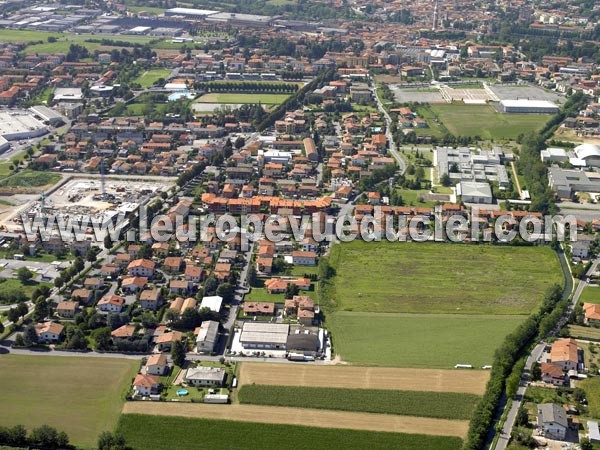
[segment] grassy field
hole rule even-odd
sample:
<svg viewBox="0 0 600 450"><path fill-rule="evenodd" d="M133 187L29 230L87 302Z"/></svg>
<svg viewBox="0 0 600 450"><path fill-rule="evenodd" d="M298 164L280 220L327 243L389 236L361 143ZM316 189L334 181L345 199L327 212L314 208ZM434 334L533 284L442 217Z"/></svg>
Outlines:
<svg viewBox="0 0 600 450"><path fill-rule="evenodd" d="M154 85L155 82L161 78L165 79L172 72L168 69L162 69L156 68L158 69L151 69L143 73L132 81L132 83L136 83L140 84L144 88L148 88Z"/></svg>
<svg viewBox="0 0 600 450"><path fill-rule="evenodd" d="M550 119L551 115L523 114L510 114L498 113L490 105L440 104L432 104L430 109L451 133L458 136L479 136L483 139L514 139L521 133L525 134L539 130Z"/></svg>
<svg viewBox="0 0 600 450"><path fill-rule="evenodd" d="M600 378L596 377L585 380L578 385L586 391L586 397L588 401L588 410L590 416L596 419L600 419Z"/></svg>
<svg viewBox="0 0 600 450"><path fill-rule="evenodd" d="M393 433L389 433L308 427L203 419L192 419L180 417L168 417L125 414L120 419L117 430L134 449L172 450L176 441L177 450L194 449L199 448L199 442L205 448L216 450L250 449L309 450L316 448L323 450L344 448L346 450L381 449L412 450L416 448L427 450L458 450L461 446L460 438Z"/></svg>
<svg viewBox="0 0 600 450"><path fill-rule="evenodd" d="M95 445L98 434L106 430L112 430L116 425L122 406L122 400L125 390L138 366L138 361L123 359L2 355L0 359L0 383L2 390L0 397L0 408L3 412L0 418L0 424L7 426L22 424L29 428L45 423L67 432L72 443L88 448Z"/></svg>
<svg viewBox="0 0 600 450"><path fill-rule="evenodd" d="M569 325L568 327L570 336L577 338L584 339L596 340L600 341L600 329L592 327L575 325Z"/></svg>
<svg viewBox="0 0 600 450"><path fill-rule="evenodd" d="M600 303L600 286L593 286L587 285L584 289L580 297L580 303L592 303L596 304Z"/></svg>
<svg viewBox="0 0 600 450"><path fill-rule="evenodd" d="M15 278L5 278L0 283L0 290L4 291L4 293L16 291L22 291L26 295L28 300L31 296L36 288L42 285L52 286L50 283L40 283L31 279L24 284L19 280Z"/></svg>
<svg viewBox="0 0 600 450"><path fill-rule="evenodd" d="M244 296L244 300L250 302L252 301L257 302L285 303L285 294L271 294L263 288L252 288L251 292Z"/></svg>
<svg viewBox="0 0 600 450"><path fill-rule="evenodd" d="M493 353L507 335L523 320L526 316L497 316L441 314L406 314L354 313L344 311L327 314L327 327L331 331L334 350L344 361L362 365L401 367L452 368L457 364L472 364L475 369L492 363Z"/></svg>
<svg viewBox="0 0 600 450"><path fill-rule="evenodd" d="M369 242L355 241L349 244L339 245L332 250L331 261L336 270L332 295L333 306L340 310L360 312L449 313L476 314L529 314L541 300L545 291L554 284L562 284L563 279L556 254L548 247L518 247L458 244Z"/></svg>
<svg viewBox="0 0 600 450"><path fill-rule="evenodd" d="M482 370L462 370L424 369L380 367L367 367L344 365L314 365L304 364L300 365L284 364L254 363L243 362L239 367L238 386L251 385L294 386L336 388L395 390L430 392L445 392L468 393L482 396L489 378L490 372Z"/></svg>
<svg viewBox="0 0 600 450"><path fill-rule="evenodd" d="M480 397L472 394L436 392L402 391L396 390L331 388L323 387L299 387L255 385L245 385L238 391L238 400L242 403L279 406L379 413L450 419L469 419Z"/></svg>
<svg viewBox="0 0 600 450"><path fill-rule="evenodd" d="M52 185L58 182L61 178L60 174L48 172L27 170L7 179L0 181L0 187L22 187L26 188L33 187L38 187Z"/></svg>
<svg viewBox="0 0 600 450"><path fill-rule="evenodd" d="M259 103L268 105L271 104L279 104L285 101L290 95L288 94L255 94L233 93L209 93L201 96L196 102L201 103L211 103L234 104L255 104Z"/></svg>
<svg viewBox="0 0 600 450"><path fill-rule="evenodd" d="M40 31L20 30L0 29L0 41L5 42L20 42L24 43L40 41L46 41L48 37L52 36L58 38L64 37L64 35L59 33L51 33Z"/></svg>

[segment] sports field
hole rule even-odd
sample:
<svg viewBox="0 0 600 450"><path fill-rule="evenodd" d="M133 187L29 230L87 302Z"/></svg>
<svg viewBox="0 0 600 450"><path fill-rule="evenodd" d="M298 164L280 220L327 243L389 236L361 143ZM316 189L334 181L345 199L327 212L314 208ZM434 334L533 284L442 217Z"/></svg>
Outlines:
<svg viewBox="0 0 600 450"><path fill-rule="evenodd" d="M227 405L155 402L127 402L122 409L124 414L141 414L198 418L285 425L298 425L314 427L331 428L372 431L383 431L403 433L413 433L416 429L421 434L440 436L451 436L463 438L466 434L468 426L468 420L452 420L393 415L295 408L270 406L233 404Z"/></svg>
<svg viewBox="0 0 600 450"><path fill-rule="evenodd" d="M525 134L539 130L550 119L552 115L540 114L507 114L498 112L490 105L467 105L459 103L430 105L430 109L452 134L459 136L479 136L483 139L514 139L521 133Z"/></svg>
<svg viewBox="0 0 600 450"><path fill-rule="evenodd" d="M155 82L161 78L166 79L171 72L169 69L151 69L144 72L131 82L140 84L144 88L148 88L154 85Z"/></svg>
<svg viewBox="0 0 600 450"><path fill-rule="evenodd" d="M240 364L240 371L238 379L238 386L251 385L306 386L369 389L389 389L440 392L446 392L467 393L481 395L485 392L485 387L489 377L489 371L471 370L466 371L450 370L376 367L367 367L340 365L311 365L307 364L297 365L283 364L249 363L245 362Z"/></svg>
<svg viewBox="0 0 600 450"><path fill-rule="evenodd" d="M476 369L492 363L494 351L498 348L503 340L527 316L498 316L443 314L418 314L358 313L342 311L328 314L327 325L332 335L334 351L346 362L369 366L414 367L451 369L457 364L471 364Z"/></svg>
<svg viewBox="0 0 600 450"><path fill-rule="evenodd" d="M313 408L317 409L388 414L458 420L467 420L471 418L475 407L480 397L472 394L437 392L428 392L374 389L358 389L302 386L303 387L255 385L245 385L238 391L238 401L243 404L249 404L279 406L297 408Z"/></svg>
<svg viewBox="0 0 600 450"><path fill-rule="evenodd" d="M233 104L255 104L259 103L267 105L272 104L279 104L285 101L291 94L255 94L233 93L210 93L202 95L196 102L199 103L210 103Z"/></svg>
<svg viewBox="0 0 600 450"><path fill-rule="evenodd" d="M519 247L459 244L426 243L354 242L348 244L338 245L332 250L331 261L336 270L333 288L330 293L335 308L342 311L369 312L443 313L478 314L530 314L541 300L546 290L554 284L562 284L563 278L557 257L550 247Z"/></svg>
<svg viewBox="0 0 600 450"><path fill-rule="evenodd" d="M84 447L94 446L98 435L103 431L114 429L121 411L125 391L139 365L139 361L124 359L74 357L1 355L0 360L0 383L2 390L0 397L0 425L7 426L21 424L30 429L45 423L67 433L72 443Z"/></svg>
<svg viewBox="0 0 600 450"><path fill-rule="evenodd" d="M180 417L167 417L131 414L121 416L117 431L126 438L127 444L138 450L151 448L155 450L172 450L175 442L178 450L195 450L201 447L215 450L260 449L299 450L312 450L316 448L324 450L336 450L342 448L346 450L382 449L411 450L418 448L426 450L459 450L462 443L459 438L411 434L385 433L334 428L330 429L303 426L278 425L266 423L254 423ZM215 404L222 410L228 407ZM139 405L152 407L161 405ZM188 405L201 407L206 405ZM182 405L164 405L168 406L184 406Z"/></svg>
<svg viewBox="0 0 600 450"><path fill-rule="evenodd" d="M600 303L600 286L587 285L584 289L580 297L580 303L592 303L596 304Z"/></svg>

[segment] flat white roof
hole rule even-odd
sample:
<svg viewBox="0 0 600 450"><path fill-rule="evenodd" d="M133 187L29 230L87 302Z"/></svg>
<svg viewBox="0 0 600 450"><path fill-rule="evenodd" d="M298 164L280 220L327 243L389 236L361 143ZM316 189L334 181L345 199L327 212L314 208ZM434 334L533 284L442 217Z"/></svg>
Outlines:
<svg viewBox="0 0 600 450"><path fill-rule="evenodd" d="M175 8L168 9L165 11L174 14L190 15L205 16L218 13L219 11L188 8L175 7Z"/></svg>
<svg viewBox="0 0 600 450"><path fill-rule="evenodd" d="M558 109L558 106L552 102L544 100L515 99L517 100L501 100L501 105L508 107L523 107L544 108L553 108Z"/></svg>
<svg viewBox="0 0 600 450"><path fill-rule="evenodd" d="M202 301L200 305L200 309L205 308L209 308L211 311L218 312L220 311L223 300L223 298L219 296L210 296L208 297L203 297Z"/></svg>

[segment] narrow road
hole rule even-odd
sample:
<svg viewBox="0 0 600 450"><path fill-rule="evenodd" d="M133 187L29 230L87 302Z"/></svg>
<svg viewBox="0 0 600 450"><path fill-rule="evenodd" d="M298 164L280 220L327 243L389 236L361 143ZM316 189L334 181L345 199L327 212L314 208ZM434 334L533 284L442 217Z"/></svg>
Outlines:
<svg viewBox="0 0 600 450"><path fill-rule="evenodd" d="M541 358L546 342L540 341L532 350L527 359L523 373L517 393L513 399L505 422L499 438L494 448L496 450L506 450L518 411L521 406L530 378L530 374L533 364ZM578 284L574 292L568 309L560 320L558 325L551 333L550 337L555 335L566 322L573 309L577 303L583 290L588 283L589 277L597 268L600 260L599 258L592 263L585 276ZM572 291L573 282L568 268L565 254L560 249L559 254L560 261L565 275L565 288L563 292L563 300L569 296Z"/></svg>
<svg viewBox="0 0 600 450"><path fill-rule="evenodd" d="M514 181L518 190L520 199L523 199L521 186L520 183L519 179L517 175L516 167L515 166L514 161L511 161L510 163Z"/></svg>
<svg viewBox="0 0 600 450"><path fill-rule="evenodd" d="M407 164L405 160L397 150L397 147L395 142L391 131L392 121L391 117L380 100L377 94L377 88L375 87L370 88L370 89L374 96L377 103L378 108L384 116L386 124L386 138L389 145L388 149L393 158L396 160L399 166L401 175L405 173Z"/></svg>

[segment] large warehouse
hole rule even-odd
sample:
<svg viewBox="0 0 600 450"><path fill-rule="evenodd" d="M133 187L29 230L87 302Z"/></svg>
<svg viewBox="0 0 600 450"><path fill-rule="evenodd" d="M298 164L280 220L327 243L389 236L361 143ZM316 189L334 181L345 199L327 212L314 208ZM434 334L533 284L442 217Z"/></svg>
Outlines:
<svg viewBox="0 0 600 450"><path fill-rule="evenodd" d="M555 104L549 101L541 100L518 99L516 100L503 100L499 103L504 113L522 113L545 114L553 114L559 112L559 107Z"/></svg>
<svg viewBox="0 0 600 450"><path fill-rule="evenodd" d="M34 117L33 113L23 110L7 110L3 111L0 111L0 136L9 141L36 138L49 132L46 125Z"/></svg>

